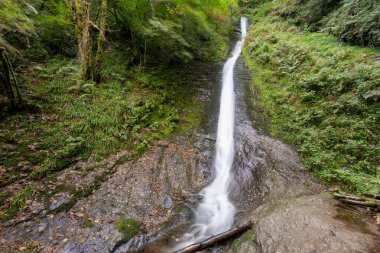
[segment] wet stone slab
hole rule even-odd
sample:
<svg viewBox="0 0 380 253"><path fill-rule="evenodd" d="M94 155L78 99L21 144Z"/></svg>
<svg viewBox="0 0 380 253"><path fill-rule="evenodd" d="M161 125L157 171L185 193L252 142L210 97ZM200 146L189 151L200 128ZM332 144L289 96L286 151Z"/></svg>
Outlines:
<svg viewBox="0 0 380 253"><path fill-rule="evenodd" d="M181 223L187 223L190 219L191 213L184 203L192 203L189 199L194 197L206 183L209 168L205 167L208 157L203 155L198 149L181 139L177 139L170 142L160 142L149 152L136 162L125 162L115 166L115 170L101 185L98 189L88 196L78 200L71 208L57 212L50 212L70 202L70 193L63 191L51 196L42 207L45 216L30 217L28 221L20 222L22 215L8 224L2 224L1 230L0 249L17 252L23 249L27 242L39 242L42 252L131 252L138 251L143 245L157 237L164 231ZM116 228L115 223L122 218L134 219L140 223L139 233L127 243L123 234ZM62 178L72 177L68 170L66 176L61 174ZM73 178L74 184L79 184L78 180Z"/></svg>

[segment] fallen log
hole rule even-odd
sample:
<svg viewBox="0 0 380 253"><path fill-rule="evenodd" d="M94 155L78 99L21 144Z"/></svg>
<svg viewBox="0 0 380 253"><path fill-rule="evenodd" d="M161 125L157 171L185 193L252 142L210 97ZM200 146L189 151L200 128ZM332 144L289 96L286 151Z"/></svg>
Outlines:
<svg viewBox="0 0 380 253"><path fill-rule="evenodd" d="M366 207L367 207L375 209L379 209L379 205L375 202L369 201L359 201L347 199L341 199L340 201L344 203L355 205Z"/></svg>
<svg viewBox="0 0 380 253"><path fill-rule="evenodd" d="M219 243L221 243L233 238L238 235L243 233L252 228L253 225L252 222L248 222L248 223L238 226L218 235L215 235L201 242L190 245L182 249L175 252L173 253L193 253L206 249L215 245Z"/></svg>
<svg viewBox="0 0 380 253"><path fill-rule="evenodd" d="M334 195L333 193L334 198L342 202L343 203L359 206L369 208L374 211L379 211L380 209L380 203L375 199L371 199L353 196L347 196L340 194L335 193Z"/></svg>
<svg viewBox="0 0 380 253"><path fill-rule="evenodd" d="M348 199L358 201L369 201L376 202L380 204L380 201L377 199L373 197L367 196L360 197L358 196L349 195L345 195L337 193L335 193L333 194L334 198L339 199Z"/></svg>

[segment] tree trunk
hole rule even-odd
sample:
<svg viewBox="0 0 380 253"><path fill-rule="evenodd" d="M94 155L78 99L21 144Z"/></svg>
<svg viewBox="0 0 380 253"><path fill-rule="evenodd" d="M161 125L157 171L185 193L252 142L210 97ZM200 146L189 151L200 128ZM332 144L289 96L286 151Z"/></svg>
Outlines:
<svg viewBox="0 0 380 253"><path fill-rule="evenodd" d="M90 15L91 5L85 0L71 0L71 3L76 30L78 45L78 53L82 66L81 78L84 80L91 80L99 83L101 79L101 72L103 64L103 53L105 41L105 35L107 11L107 0L100 0L100 14L98 22L99 26L90 21ZM95 32L98 35L94 35Z"/></svg>
<svg viewBox="0 0 380 253"><path fill-rule="evenodd" d="M87 1L83 0L71 0L71 4L73 12L76 33L77 37L78 47L78 53L80 61L82 65L81 78L84 80L88 80L92 79L91 68L92 63L91 62L91 58L92 53L90 31L90 5Z"/></svg>
<svg viewBox="0 0 380 253"><path fill-rule="evenodd" d="M106 40L105 35L106 24L107 10L107 0L101 0L99 26L97 48L95 59L93 75L93 80L98 83L100 83L101 79L101 73L103 62L103 53L105 41Z"/></svg>
<svg viewBox="0 0 380 253"><path fill-rule="evenodd" d="M342 194L336 193L334 193L333 196L336 199L342 202L343 203L359 206L363 207L368 208L374 211L380 211L380 201L376 199L368 198L353 196L347 196Z"/></svg>
<svg viewBox="0 0 380 253"><path fill-rule="evenodd" d="M18 105L22 101L20 93L18 87L17 80L14 73L13 69L12 64L11 64L7 54L5 48L0 47L0 58L1 63L0 74L0 82L3 83L4 89L12 107L14 107ZM12 81L13 78L13 83Z"/></svg>
<svg viewBox="0 0 380 253"><path fill-rule="evenodd" d="M175 252L176 253L193 253L206 249L219 243L221 243L233 238L238 235L239 235L252 228L253 225L252 222L249 222L245 224L231 229L223 233L213 236L199 243L197 243L193 244Z"/></svg>

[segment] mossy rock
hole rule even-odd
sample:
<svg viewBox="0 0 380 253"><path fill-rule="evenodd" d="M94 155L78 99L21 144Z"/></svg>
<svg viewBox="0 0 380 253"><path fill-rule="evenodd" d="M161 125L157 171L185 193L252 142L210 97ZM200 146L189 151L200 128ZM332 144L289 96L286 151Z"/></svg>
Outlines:
<svg viewBox="0 0 380 253"><path fill-rule="evenodd" d="M138 234L140 227L140 223L137 221L133 219L129 218L121 218L115 222L115 225L118 231L124 235L124 239L127 240L131 239L133 237Z"/></svg>
<svg viewBox="0 0 380 253"><path fill-rule="evenodd" d="M92 228L94 226L92 221L89 219L88 219L83 222L83 226L86 228Z"/></svg>

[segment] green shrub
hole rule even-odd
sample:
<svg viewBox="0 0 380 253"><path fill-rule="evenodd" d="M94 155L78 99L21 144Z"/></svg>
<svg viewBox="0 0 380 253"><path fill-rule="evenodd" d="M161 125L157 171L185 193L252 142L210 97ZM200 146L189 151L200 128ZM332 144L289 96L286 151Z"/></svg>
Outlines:
<svg viewBox="0 0 380 253"><path fill-rule="evenodd" d="M302 5L301 10L300 17L300 21L308 26L313 30L317 30L317 29L320 25L320 21L326 16L338 7L339 7L341 0L299 0L297 4Z"/></svg>
<svg viewBox="0 0 380 253"><path fill-rule="evenodd" d="M287 1L281 1L281 4L277 4L275 8L272 9L272 13L283 18L292 24L301 25L309 31L322 31L327 32L335 36L342 41L359 45L380 47L380 2L376 0L289 0ZM257 9L266 9L264 4Z"/></svg>
<svg viewBox="0 0 380 253"><path fill-rule="evenodd" d="M39 43L51 54L61 54L66 56L75 57L76 55L76 39L74 30L74 26L72 22L72 15L71 10L66 2L62 0L46 0L40 8L40 12L36 19L35 24L36 22L37 42Z"/></svg>
<svg viewBox="0 0 380 253"><path fill-rule="evenodd" d="M343 6L326 19L326 23L323 30L329 32L343 41L366 46L373 46L380 47L380 2L376 0L343 0Z"/></svg>

